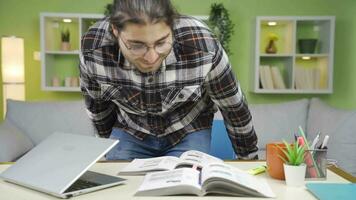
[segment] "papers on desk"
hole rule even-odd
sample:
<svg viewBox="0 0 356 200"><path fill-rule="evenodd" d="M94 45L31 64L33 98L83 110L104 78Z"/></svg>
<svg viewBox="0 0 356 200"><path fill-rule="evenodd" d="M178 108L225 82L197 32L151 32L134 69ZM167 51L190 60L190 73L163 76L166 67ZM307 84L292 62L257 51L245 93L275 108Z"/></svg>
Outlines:
<svg viewBox="0 0 356 200"><path fill-rule="evenodd" d="M356 196L356 184L352 183L307 183L306 186L310 192L320 200L355 200Z"/></svg>

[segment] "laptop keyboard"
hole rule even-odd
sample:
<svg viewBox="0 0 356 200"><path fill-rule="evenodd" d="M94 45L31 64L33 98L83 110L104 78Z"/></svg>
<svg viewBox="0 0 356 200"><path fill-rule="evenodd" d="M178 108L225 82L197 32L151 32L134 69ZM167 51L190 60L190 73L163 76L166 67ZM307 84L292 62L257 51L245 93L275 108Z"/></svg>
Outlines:
<svg viewBox="0 0 356 200"><path fill-rule="evenodd" d="M75 183L70 186L65 192L66 193L75 191L84 189L93 187L101 185L99 184L94 182L90 182L85 180L78 179Z"/></svg>

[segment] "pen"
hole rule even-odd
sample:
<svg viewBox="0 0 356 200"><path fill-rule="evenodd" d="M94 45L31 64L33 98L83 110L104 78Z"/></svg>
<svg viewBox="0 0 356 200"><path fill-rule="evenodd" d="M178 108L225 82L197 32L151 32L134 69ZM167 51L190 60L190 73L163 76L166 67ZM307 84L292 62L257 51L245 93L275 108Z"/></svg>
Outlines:
<svg viewBox="0 0 356 200"><path fill-rule="evenodd" d="M322 149L326 148L329 138L329 137L327 134L324 138L323 142L320 148L321 149Z"/></svg>
<svg viewBox="0 0 356 200"><path fill-rule="evenodd" d="M319 140L320 136L320 132L319 131L317 135L314 139L312 143L311 148L313 150L314 150L316 145Z"/></svg>

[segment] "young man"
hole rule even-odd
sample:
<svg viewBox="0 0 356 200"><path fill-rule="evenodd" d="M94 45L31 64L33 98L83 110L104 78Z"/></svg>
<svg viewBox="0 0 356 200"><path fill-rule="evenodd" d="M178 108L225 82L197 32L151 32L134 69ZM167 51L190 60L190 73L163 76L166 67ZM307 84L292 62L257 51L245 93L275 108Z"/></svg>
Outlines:
<svg viewBox="0 0 356 200"><path fill-rule="evenodd" d="M228 58L221 45L212 34L205 24L191 17L177 15L169 0L116 0L114 4L114 9L110 17L93 25L82 39L82 47L80 57L80 69L81 87L85 100L89 116L94 123L100 136L114 138L120 140L119 144L107 154L107 159L128 159L153 157L165 155L178 156L185 151L194 149L208 153L210 148L211 128L214 114L218 107L223 115L233 147L239 158L246 159L255 158L257 147L257 138L252 124L251 117L245 98L231 68Z"/></svg>

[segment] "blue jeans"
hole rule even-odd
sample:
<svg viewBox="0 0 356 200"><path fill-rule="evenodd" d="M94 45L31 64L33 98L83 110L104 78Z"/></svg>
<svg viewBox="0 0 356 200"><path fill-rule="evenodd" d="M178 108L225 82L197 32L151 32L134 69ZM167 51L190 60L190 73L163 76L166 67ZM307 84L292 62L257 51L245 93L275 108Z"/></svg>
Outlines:
<svg viewBox="0 0 356 200"><path fill-rule="evenodd" d="M197 150L202 152L209 153L210 148L211 136L211 129L207 129L191 133L186 135L179 143L174 146L171 145L166 137L159 138L151 135L147 135L142 141L129 134L120 129L114 128L111 134L110 138L119 140L119 143L109 151L105 158L108 160L131 160L135 158L148 158L162 156L175 156L179 157L182 153L188 150Z"/></svg>

